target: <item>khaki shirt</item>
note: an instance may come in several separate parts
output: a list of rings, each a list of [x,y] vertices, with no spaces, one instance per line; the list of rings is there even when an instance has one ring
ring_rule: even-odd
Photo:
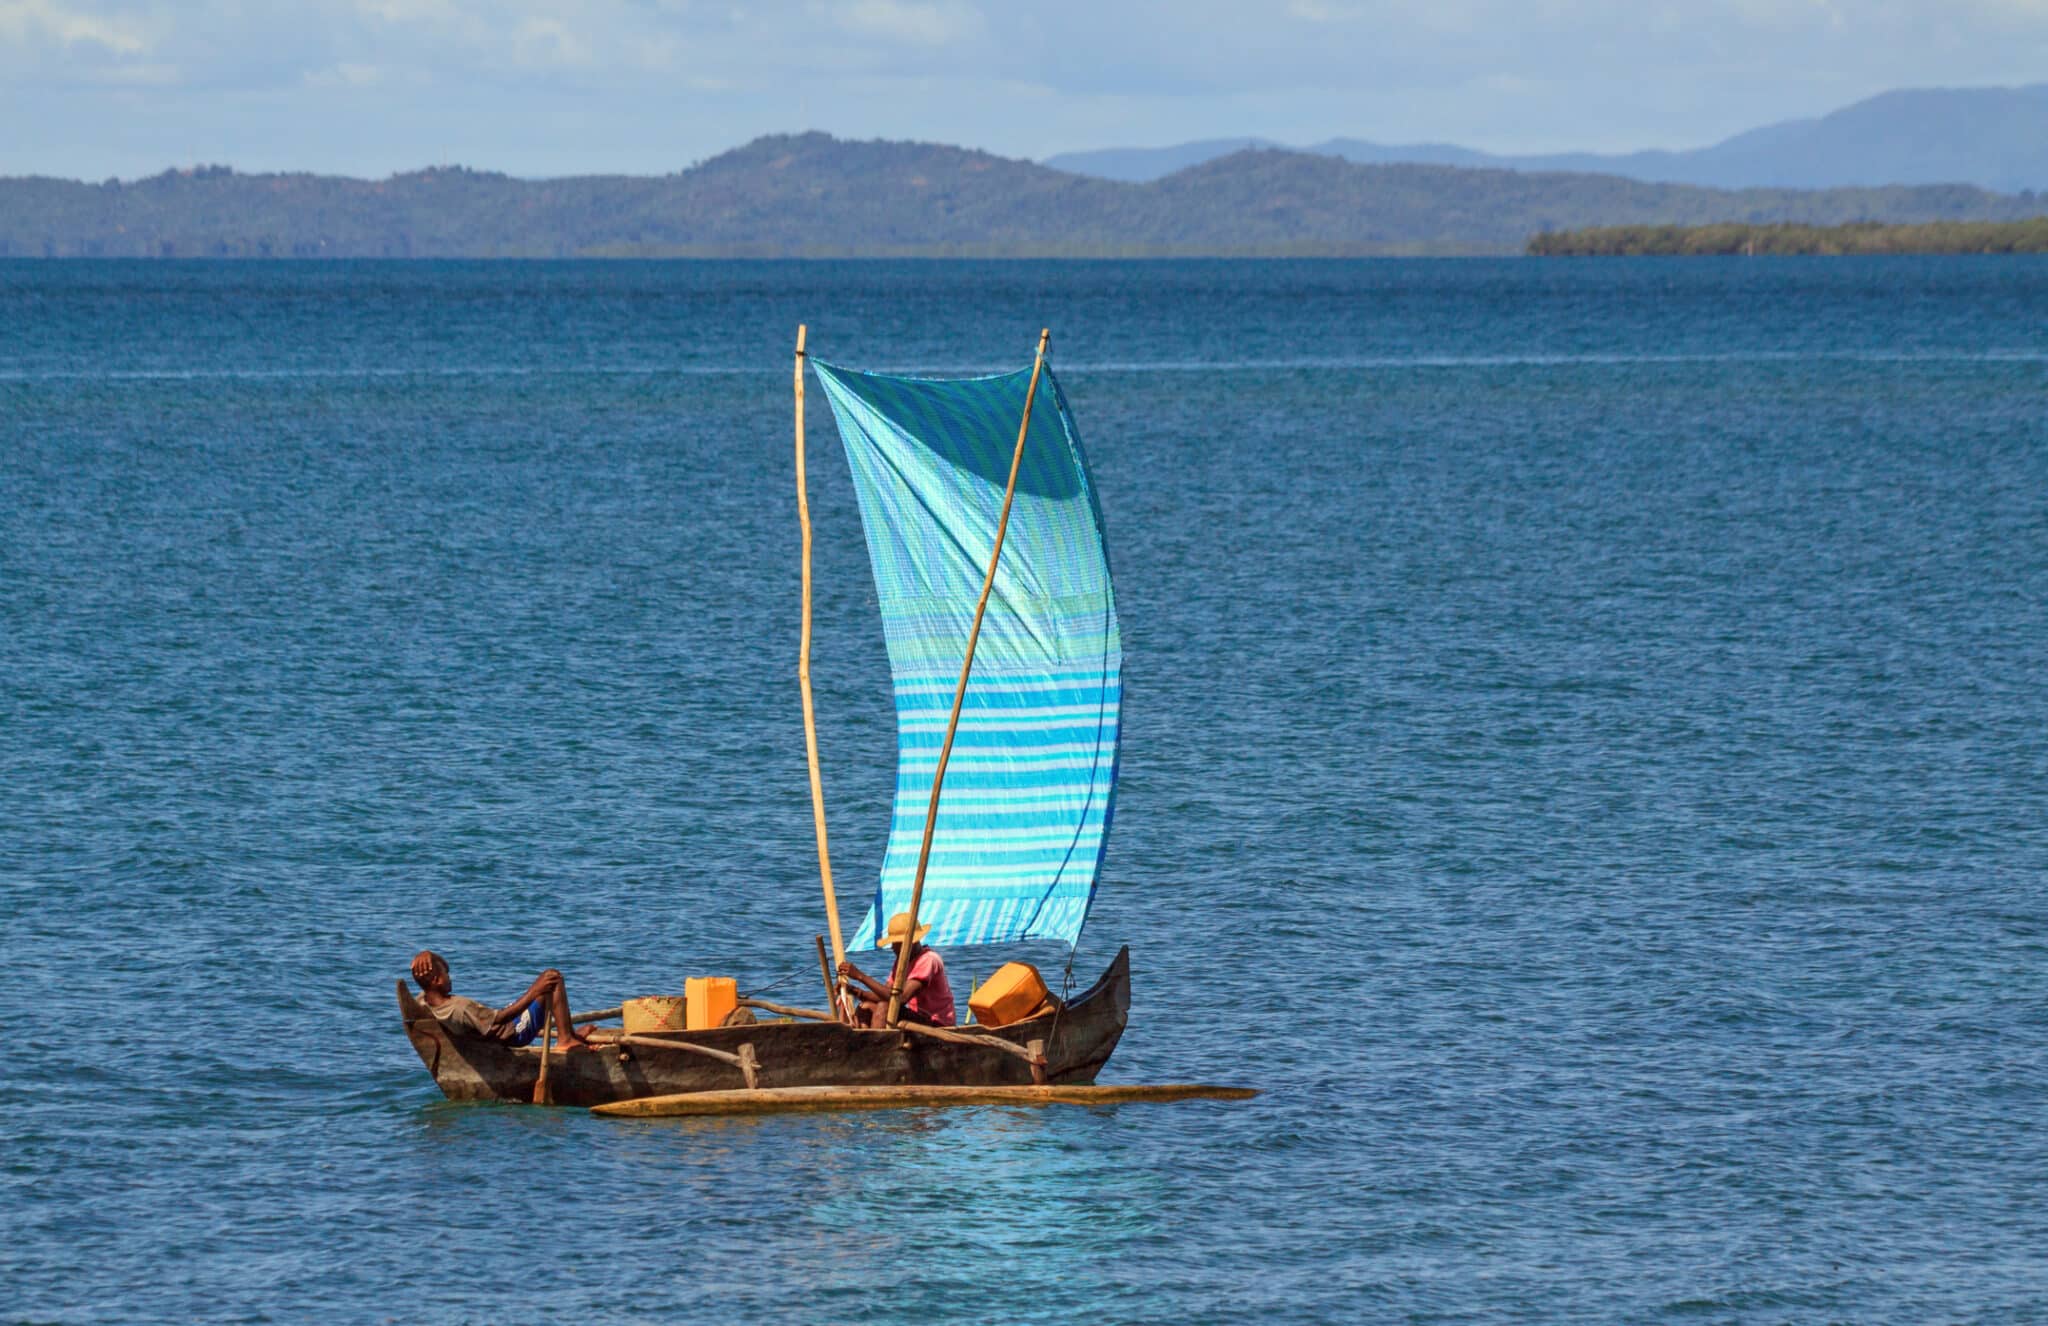
[[[437,1019],[450,1027],[487,1039],[504,1040],[512,1029],[512,1023],[508,1022],[494,1029],[491,1025],[498,1011],[476,1000],[458,996],[450,996],[447,1000],[431,1009]]]

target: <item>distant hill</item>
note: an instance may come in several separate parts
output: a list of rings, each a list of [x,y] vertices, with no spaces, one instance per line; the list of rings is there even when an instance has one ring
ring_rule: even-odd
[[[531,181],[459,168],[432,169],[375,181],[298,174],[244,175],[221,167],[170,173],[130,183],[0,178],[0,256],[358,257],[765,256],[1320,256],[1520,252],[1532,233],[1597,225],[2020,219],[2036,211],[2033,201],[1962,186],[1875,189],[1722,191],[1585,174],[1538,174],[1425,165],[1359,165],[1329,156],[1270,150],[1244,150],[1147,183],[1109,182],[957,147],[899,142],[849,142],[814,133],[764,138],[679,173],[657,177],[597,176]]]
[[[1043,164],[1054,169],[1100,178],[1133,182],[1150,181],[1195,165],[1249,149],[1286,147],[1270,139],[1246,137],[1203,140],[1159,148],[1116,148],[1065,153],[1046,159]]]
[[[1902,90],[1881,94],[1819,118],[1783,122],[1752,130],[1702,149],[1608,154],[1497,155],[1446,144],[1387,145],[1338,137],[1300,150],[1367,164],[1404,162],[1525,170],[1615,174],[1636,179],[1724,188],[1813,188],[1902,184],[1967,183],[1997,191],[2048,190],[2048,84],[2011,88]],[[1146,181],[1238,149],[1250,140],[1225,139],[1153,149],[1107,149],[1048,157],[1048,166],[1127,181]]]
[[[1145,182],[1246,149],[1263,148],[1335,156],[1361,164],[1435,164],[1482,168],[1519,169],[1521,160],[1445,144],[1382,145],[1359,139],[1340,138],[1299,148],[1262,138],[1227,138],[1196,141],[1158,148],[1114,148],[1063,153],[1046,158],[1042,164],[1052,168],[1096,177],[1131,182]],[[1594,169],[1581,167],[1557,167],[1561,169]]]

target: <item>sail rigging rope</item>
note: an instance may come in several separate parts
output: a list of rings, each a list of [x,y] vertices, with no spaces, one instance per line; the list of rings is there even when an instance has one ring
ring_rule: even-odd
[[[806,974],[807,968],[799,968],[767,984],[749,991],[742,992],[744,997],[751,998],[776,989]]]
[[[1046,1057],[1050,1058],[1054,1051],[1059,1024],[1070,995],[1074,979],[1073,968],[1078,948],[1078,939],[1069,948],[1063,975],[1061,993],[1055,1007],[1053,1019],[1044,1042]]]

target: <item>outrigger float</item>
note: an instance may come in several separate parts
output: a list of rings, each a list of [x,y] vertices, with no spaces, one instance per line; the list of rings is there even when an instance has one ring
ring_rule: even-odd
[[[881,920],[900,910],[940,950],[1037,938],[1077,945],[1097,883],[1112,816],[1120,736],[1121,644],[1099,507],[1069,406],[1045,361],[1050,333],[1042,332],[1030,371],[963,379],[907,378],[810,363],[827,392],[855,481],[889,653],[898,718],[898,778],[892,827],[876,890],[851,947],[874,948]],[[1090,1104],[1252,1096],[1250,1089],[1189,1084],[1094,1086],[1126,1027],[1130,998],[1129,949],[1122,949],[1094,985],[1072,999],[1050,998],[1018,1020],[994,1026],[930,1027],[901,1017],[911,945],[900,946],[883,1028],[852,1026],[849,992],[835,972],[847,954],[833,882],[811,684],[811,535],[805,469],[805,328],[798,327],[794,378],[797,500],[802,539],[802,620],[799,669],[815,833],[831,953],[817,940],[827,1008],[812,1009],[742,998],[740,1024],[657,1032],[593,1028],[594,1051],[559,1052],[548,1024],[538,1044],[519,1048],[443,1023],[399,980],[397,998],[408,1038],[447,1098],[588,1106],[604,1114],[647,1117],[976,1104]],[[621,1009],[575,1017],[603,1022]]]

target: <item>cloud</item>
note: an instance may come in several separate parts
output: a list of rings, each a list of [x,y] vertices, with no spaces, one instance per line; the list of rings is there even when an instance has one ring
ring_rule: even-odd
[[[1975,0],[1976,8],[1994,17],[2038,26],[2048,26],[2048,0]]]
[[[321,70],[308,71],[303,77],[304,84],[310,87],[367,87],[383,82],[387,73],[381,66],[347,62],[342,62]]]
[[[363,15],[393,24],[450,23],[462,15],[454,0],[355,0],[355,9]]]
[[[553,18],[531,17],[523,20],[513,29],[511,41],[520,63],[539,66],[554,65],[589,66],[595,62],[594,53],[585,38]]]
[[[40,131],[0,140],[0,174],[29,168],[67,174],[152,173],[172,159],[371,173],[449,159],[526,174],[671,169],[766,133],[818,127],[844,136],[937,139],[1033,157],[1072,148],[1252,135],[1301,144],[1344,135],[1397,142],[1456,141],[1506,151],[1698,145],[1772,120],[1818,114],[1889,87],[2029,82],[2048,69],[2048,0],[1288,0],[1259,6],[1228,0],[795,0],[769,5],[732,0],[21,0],[0,0],[0,107]]]
[[[952,45],[982,32],[982,16],[969,4],[918,3],[911,0],[861,0],[849,6],[836,5],[825,7],[845,30],[912,46],[936,48]]]
[[[135,55],[147,50],[150,44],[143,26],[130,20],[109,18],[63,6],[52,0],[0,0],[0,36],[25,44],[39,40],[67,47],[90,44],[114,55]]]

